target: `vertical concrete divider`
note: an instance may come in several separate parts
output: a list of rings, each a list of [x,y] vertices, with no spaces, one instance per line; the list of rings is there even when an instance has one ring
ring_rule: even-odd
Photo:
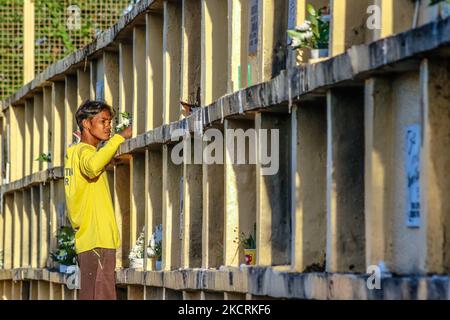
[[[41,162],[35,160],[40,156],[43,142],[43,96],[41,92],[39,92],[34,95],[33,112],[34,113],[33,118],[33,136],[32,173],[38,173],[42,168]]]
[[[163,29],[164,23],[163,16],[159,14],[150,13],[146,15],[146,87],[145,91],[146,97],[146,130],[150,130],[158,127],[163,124]]]
[[[163,123],[166,124],[179,120],[181,115],[180,108],[180,89],[181,55],[182,8],[181,3],[164,1],[164,8],[163,47]]]
[[[330,56],[335,56],[343,53],[353,45],[363,44],[371,41],[371,33],[367,30],[366,21],[368,17],[367,10],[369,5],[373,4],[373,0],[330,0],[332,18],[330,28]]]
[[[79,130],[78,126],[76,122],[75,115],[78,107],[77,100],[77,77],[75,73],[70,75],[66,75],[64,83],[65,83],[64,106],[64,153],[74,140],[73,132]],[[33,131],[33,136],[35,133]]]
[[[145,67],[146,49],[146,30],[144,26],[135,26],[133,29],[133,55],[132,64],[133,72],[132,76],[133,80],[133,132],[133,136],[136,136],[145,132],[146,108],[146,71]]]
[[[426,256],[422,257],[426,273],[447,274],[450,269],[450,260],[448,235],[450,231],[450,205],[447,191],[450,186],[448,175],[448,168],[450,168],[450,137],[449,133],[450,121],[450,101],[449,97],[450,87],[450,65],[447,59],[431,58],[422,60],[420,72],[421,83],[420,95],[423,126],[423,134],[420,171],[421,212],[423,212],[423,227],[426,234]]]

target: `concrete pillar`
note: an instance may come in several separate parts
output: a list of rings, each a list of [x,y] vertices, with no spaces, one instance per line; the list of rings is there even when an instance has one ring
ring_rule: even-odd
[[[64,82],[57,81],[52,84],[52,89],[51,118],[51,147],[50,145],[52,160],[52,166],[57,167],[64,166],[64,155],[65,151],[64,144],[64,130],[63,126],[64,122],[64,112],[65,90],[65,86]]]
[[[366,265],[372,265],[384,261],[389,270],[401,274],[421,273],[425,272],[423,259],[426,255],[424,217],[420,216],[417,224],[412,225],[408,217],[409,197],[407,163],[408,131],[413,126],[421,126],[420,86],[419,75],[416,70],[392,77],[388,80],[379,78],[368,80],[366,84],[366,179],[366,233],[367,237],[366,256]],[[385,235],[381,240],[379,234]]]
[[[201,105],[207,105],[216,100],[221,96],[227,93],[227,67],[228,60],[227,56],[228,52],[228,6],[227,1],[221,0],[202,0],[202,24],[201,33],[202,37],[201,44],[201,59],[202,63],[201,70]]]
[[[421,104],[423,124],[423,140],[422,145],[420,173],[421,180],[420,184],[421,200],[420,208],[423,213],[424,230],[426,234],[426,255],[424,263],[426,272],[442,274],[450,272],[450,245],[447,240],[447,235],[450,231],[450,204],[446,190],[449,190],[448,169],[450,165],[450,137],[449,133],[450,117],[449,111],[450,103],[448,94],[450,89],[450,65],[447,59],[424,59],[421,65]]]
[[[338,55],[344,53],[349,48],[354,45],[363,44],[372,40],[370,34],[367,30],[366,22],[368,15],[366,14],[368,6],[372,4],[372,0],[330,0],[332,20],[330,27],[330,52],[332,56]]]
[[[255,66],[250,58],[252,78],[252,84],[254,84],[271,79],[279,74],[281,70],[286,68],[287,49],[286,48],[287,36],[286,32],[288,23],[288,1],[282,0],[269,0],[265,1],[259,1],[259,11],[258,50],[257,57],[258,61],[257,69],[259,69],[258,73],[254,75]],[[251,57],[251,52],[248,53]]]
[[[33,114],[34,116],[33,107],[33,99],[27,99],[25,103],[25,121],[24,144],[23,148],[24,160],[24,167],[23,176],[27,176],[31,174],[34,159],[32,159],[33,153],[33,134],[34,136],[33,127]]]
[[[77,109],[82,103],[88,99],[90,99],[90,68],[89,64],[87,64],[82,68],[77,69]]]
[[[10,114],[9,112],[10,119],[9,121],[11,130],[10,141],[10,146],[9,144],[11,158],[10,159],[10,163],[11,181],[15,181],[20,179],[23,177],[24,161],[24,154],[23,149],[25,134],[25,113],[23,104],[18,106],[10,107]]]
[[[119,45],[119,112],[126,112],[133,113],[133,93],[134,89],[133,70],[133,47],[132,43],[124,42],[120,42]]]
[[[32,170],[32,174],[42,170],[42,165],[40,161],[35,161],[39,156],[42,148],[43,140],[43,97],[42,93],[36,93],[34,96],[33,110],[34,114],[33,119],[33,155]]]
[[[257,113],[255,117],[255,126],[257,137],[257,145],[258,159],[256,167],[256,223],[257,265],[285,265],[290,264],[291,254],[291,192],[290,187],[291,183],[290,174],[292,170],[291,165],[291,144],[293,140],[291,126],[291,116],[287,114]],[[265,158],[272,159],[268,164]],[[246,187],[250,189],[251,185]]]
[[[52,134],[51,129],[52,117],[51,119],[52,111],[52,88],[51,84],[43,87],[43,115],[42,134],[42,138],[40,154],[44,153],[47,154],[51,153],[51,140]],[[45,170],[51,167],[51,162],[41,161],[41,170]],[[52,162],[55,155],[51,154]]]
[[[79,129],[75,118],[75,114],[78,107],[77,102],[77,80],[76,75],[65,75],[65,83],[64,106],[64,151],[67,150],[68,146],[72,144],[74,140],[73,132]]]
[[[146,97],[146,130],[157,128],[163,124],[163,40],[163,25],[164,23],[162,15],[152,14],[150,13],[146,15],[146,87],[145,91]]]
[[[133,28],[133,112],[133,120],[132,124],[133,128],[133,136],[141,134],[145,132],[146,106],[145,102],[146,96],[145,90],[146,84],[146,72],[145,68],[146,50],[146,29],[142,26],[137,26]]]
[[[331,89],[327,95],[327,206],[327,255],[326,268],[328,272],[365,272],[364,253],[365,244],[364,221],[364,100],[363,91],[359,88]]]
[[[381,19],[382,23],[380,36],[382,38],[411,29],[413,27],[413,23],[415,11],[415,1],[403,0],[375,0],[376,5],[380,6],[381,10]]]
[[[164,1],[164,17],[163,40],[163,123],[166,124],[179,120],[181,115],[180,108],[180,79],[181,57],[181,39],[182,9],[180,3]]]
[[[319,267],[325,264],[327,216],[326,211],[326,170],[327,148],[327,137],[325,128],[327,127],[326,110],[326,103],[324,99],[316,102],[303,102],[293,108],[292,113],[293,120],[292,131],[294,141],[293,152],[294,160],[296,165],[292,177],[295,188],[293,194],[294,206],[294,214],[292,224],[293,236],[292,265],[294,270],[301,272],[314,266]]]
[[[241,62],[242,43],[246,35],[247,34],[242,31],[247,30],[247,20],[242,16],[244,3],[241,1],[228,0],[228,39],[230,39],[228,46],[228,73],[227,80],[228,78],[227,92],[233,92],[239,90],[240,86],[239,82],[240,80],[240,72],[242,72],[240,64]]]
[[[119,57],[117,52],[105,51],[103,53],[103,78],[98,80],[103,80],[103,97],[104,101],[110,105],[116,110],[118,110],[119,102]]]
[[[24,0],[23,5],[23,54],[23,60],[24,64],[23,75],[23,83],[25,84],[31,81],[35,76],[35,8],[33,0]]]

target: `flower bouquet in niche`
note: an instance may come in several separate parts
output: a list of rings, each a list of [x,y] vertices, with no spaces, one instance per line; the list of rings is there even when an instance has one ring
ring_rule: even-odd
[[[58,246],[56,250],[50,254],[53,261],[57,262],[59,265],[59,271],[62,273],[66,273],[68,266],[76,266],[75,236],[75,232],[72,227],[68,226],[63,226],[58,230],[57,237],[57,244]]]
[[[130,268],[134,268],[138,269],[139,268],[143,268],[144,250],[145,237],[144,230],[140,233],[140,234],[135,244],[129,254],[130,265]]]
[[[328,57],[329,53],[329,49],[330,17],[328,7],[324,7],[317,10],[309,3],[307,6],[308,19],[301,25],[287,31],[288,35],[292,40],[291,45],[292,49],[311,49],[311,58],[314,59]]]
[[[149,243],[147,247],[147,251],[145,253],[145,233],[144,229],[140,234],[135,244],[129,254],[130,268],[143,269],[144,267],[144,259],[147,259],[147,265],[151,264],[153,270],[161,270],[162,244],[162,224],[156,226],[154,232],[150,238]]]
[[[256,263],[256,222],[253,229],[253,233],[247,234],[243,232],[241,232],[240,236],[233,241],[233,242],[238,244],[237,250],[242,249],[244,252],[245,260],[245,264],[248,265],[255,265]]]

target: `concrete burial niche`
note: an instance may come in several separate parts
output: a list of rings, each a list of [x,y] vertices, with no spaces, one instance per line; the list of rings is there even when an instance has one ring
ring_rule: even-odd
[[[293,111],[293,119],[295,126],[292,130],[296,142],[294,156],[294,160],[296,165],[294,174],[292,178],[295,189],[293,196],[294,206],[294,213],[292,230],[293,236],[292,264],[295,270],[305,272],[313,272],[324,271],[326,256],[326,234],[327,222],[326,189],[327,140],[327,112],[326,99],[323,97],[317,100],[300,102]]]
[[[129,159],[124,159],[121,163],[114,166],[114,206],[116,219],[119,229],[122,244],[120,249],[116,252],[116,268],[127,268],[129,264],[128,255],[137,238],[131,239],[131,219],[130,215],[131,203],[130,201],[131,197],[130,191],[131,185],[130,180],[131,173]]]
[[[332,89],[327,94],[327,233],[326,272],[365,272],[364,186],[364,89],[359,87]]]
[[[211,163],[204,161],[202,163],[202,198],[203,205],[202,212],[203,216],[202,223],[202,268],[217,268],[224,264],[224,230],[225,220],[224,216],[225,208],[225,170],[223,162],[215,162]],[[216,156],[223,150],[223,146],[216,145],[218,136],[223,136],[224,129],[222,124],[211,127],[217,135],[211,134],[207,139],[203,138],[203,142],[202,151],[204,155]]]
[[[254,233],[254,227],[256,223],[256,161],[257,157],[256,150],[256,135],[254,118],[240,118],[238,119],[226,119],[224,122],[224,128],[225,134],[224,139],[225,177],[224,175],[225,187],[225,212],[224,235],[225,239],[224,244],[224,265],[231,266],[237,266],[245,262],[243,247],[240,242],[242,238]]]

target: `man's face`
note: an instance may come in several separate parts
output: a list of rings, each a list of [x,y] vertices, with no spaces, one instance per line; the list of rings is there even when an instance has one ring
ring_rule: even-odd
[[[99,113],[89,120],[87,120],[87,128],[85,127],[91,134],[91,135],[100,140],[107,140],[110,138],[111,128],[111,122],[112,120],[110,112],[108,110],[104,110]]]

